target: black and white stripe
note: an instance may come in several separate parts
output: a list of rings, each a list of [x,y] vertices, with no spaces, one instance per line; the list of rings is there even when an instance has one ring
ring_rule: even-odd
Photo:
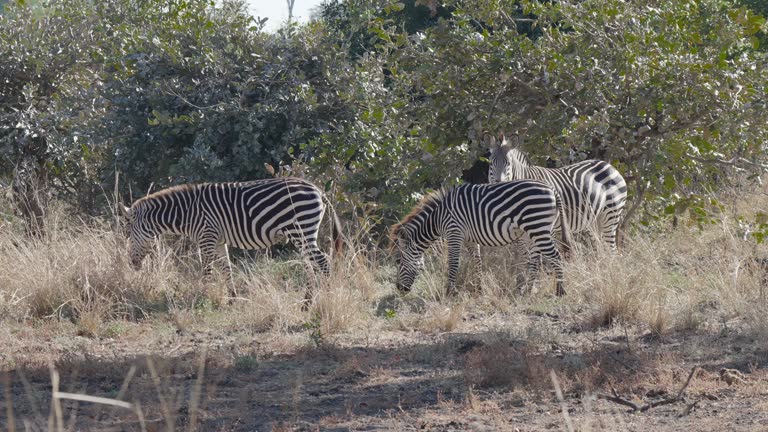
[[[231,246],[244,249],[263,249],[287,239],[296,245],[317,270],[327,275],[330,269],[327,257],[317,245],[318,233],[325,210],[325,195],[313,184],[298,178],[276,178],[240,183],[218,183],[176,186],[160,191],[138,200],[129,208],[121,207],[128,220],[129,249],[133,267],[139,270],[142,261],[151,249],[153,240],[160,234],[173,233],[187,236],[198,242],[206,275],[211,273],[213,262],[228,260],[226,247]],[[339,220],[333,215],[333,236],[337,251],[341,245]],[[229,265],[223,269],[229,274]]]
[[[627,195],[626,182],[619,172],[609,163],[598,160],[587,160],[560,168],[547,168],[532,165],[526,155],[519,150],[519,136],[513,135],[508,141],[506,137],[491,138],[491,149],[489,173],[489,182],[494,183],[511,180],[532,179],[541,181],[555,188],[562,197],[568,226],[572,233],[589,232],[608,244],[612,249],[616,249],[616,237]]]
[[[452,293],[455,289],[461,246],[465,242],[489,246],[507,245],[524,236],[533,242],[529,264],[534,272],[538,270],[538,257],[543,256],[554,268],[557,278],[557,295],[564,295],[561,256],[552,235],[557,219],[562,216],[562,204],[556,190],[545,184],[537,181],[525,180],[499,183],[494,185],[465,184],[446,190],[441,190],[427,196],[400,222],[392,226],[390,233],[391,244],[396,250],[399,268],[397,286],[399,291],[409,291],[424,262],[424,251],[435,241],[443,237],[448,242],[448,292]],[[565,249],[569,249],[570,239],[566,224],[562,224]]]

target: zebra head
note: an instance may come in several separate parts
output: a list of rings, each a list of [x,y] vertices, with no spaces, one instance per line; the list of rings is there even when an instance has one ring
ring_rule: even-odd
[[[120,205],[121,212],[125,218],[126,224],[126,231],[129,241],[129,253],[132,267],[136,270],[140,270],[143,259],[151,250],[152,241],[155,236],[152,226],[148,223],[145,211],[142,207],[130,208]]]
[[[521,170],[525,161],[521,153],[517,148],[520,142],[519,135],[514,134],[509,137],[502,134],[498,137],[490,137],[490,161],[488,174],[489,182],[492,184],[504,181],[514,180],[523,178]]]
[[[414,235],[406,228],[401,225],[396,225],[391,232],[390,236],[395,254],[398,271],[398,275],[396,287],[399,292],[408,292],[410,291],[415,279],[424,266],[424,249],[420,248],[414,239]]]

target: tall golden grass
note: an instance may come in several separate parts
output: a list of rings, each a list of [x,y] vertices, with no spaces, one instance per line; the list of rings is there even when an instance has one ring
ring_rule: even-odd
[[[762,334],[766,333],[766,279],[766,246],[744,237],[734,213],[723,212],[715,223],[702,226],[682,224],[676,228],[660,228],[630,235],[618,254],[598,246],[582,247],[566,264],[567,303],[548,300],[553,294],[551,275],[540,274],[540,290],[523,294],[518,291],[525,254],[506,248],[484,250],[485,269],[478,275],[468,254],[464,255],[459,280],[460,296],[452,299],[444,297],[445,258],[434,254],[414,287],[414,292],[402,300],[394,290],[395,266],[384,251],[372,250],[360,235],[350,235],[343,256],[335,257],[330,278],[307,278],[299,255],[273,259],[263,254],[236,262],[235,282],[241,297],[228,303],[226,284],[222,278],[201,279],[198,254],[188,241],[163,240],[140,272],[130,268],[126,255],[124,236],[105,221],[75,219],[54,211],[49,217],[47,238],[32,240],[8,223],[0,234],[0,315],[7,320],[72,320],[83,335],[95,335],[107,320],[140,320],[159,313],[181,316],[186,312],[209,308],[233,308],[242,324],[264,331],[285,329],[309,323],[325,336],[384,322],[396,315],[400,326],[413,326],[426,331],[451,331],[460,327],[464,312],[474,308],[511,313],[519,305],[530,309],[538,304],[557,305],[580,319],[580,325],[593,328],[621,323],[643,326],[658,336],[671,331],[688,331],[726,321],[738,320]],[[300,309],[306,284],[314,285],[316,299],[308,312]]]

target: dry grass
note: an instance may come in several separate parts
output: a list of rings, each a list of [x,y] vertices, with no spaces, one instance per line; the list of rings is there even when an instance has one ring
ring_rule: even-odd
[[[698,228],[683,228],[663,235],[631,238],[618,255],[601,249],[592,254],[581,254],[569,262],[567,269],[567,282],[577,300],[573,309],[586,308],[590,311],[583,324],[588,328],[608,326],[618,322],[643,326],[655,335],[664,335],[673,330],[694,330],[718,320],[743,319],[756,333],[765,334],[760,320],[750,320],[768,308],[762,281],[766,274],[764,268],[745,267],[743,263],[753,261],[756,254],[766,254],[764,245],[756,249],[755,244],[736,238],[723,220],[699,233]]]
[[[125,242],[121,234],[95,220],[90,226],[61,217],[48,221],[50,235],[42,241],[31,240],[12,230],[4,230],[0,235],[0,311],[5,319],[19,322],[44,319],[67,320],[76,323],[78,335],[91,337],[99,335],[104,322],[115,320],[142,320],[157,314],[167,315],[179,330],[184,330],[202,314],[225,307],[236,310],[238,326],[257,331],[283,331],[307,321],[307,314],[301,310],[305,289],[312,284],[316,296],[308,315],[318,322],[324,335],[332,335],[360,325],[371,315],[372,304],[382,287],[377,279],[375,262],[353,248],[335,259],[334,271],[329,279],[311,275],[308,282],[304,264],[298,256],[288,260],[275,260],[262,255],[255,262],[241,259],[235,271],[235,283],[240,295],[228,306],[227,283],[219,276],[203,280],[194,248],[185,240],[159,242],[154,255],[146,258],[141,271],[133,271],[128,262]]]
[[[713,323],[740,320],[757,334],[766,334],[766,281],[768,270],[760,259],[767,255],[764,247],[742,239],[732,221],[724,216],[721,222],[703,229],[684,227],[658,235],[631,236],[618,254],[599,248],[576,254],[567,264],[568,301],[560,306],[541,301],[551,297],[552,276],[542,272],[539,292],[521,296],[518,290],[523,254],[508,248],[484,249],[485,271],[477,275],[469,254],[464,254],[459,280],[460,300],[445,299],[445,261],[434,254],[415,286],[413,295],[421,306],[397,309],[400,326],[431,332],[456,331],[468,307],[512,314],[517,309],[565,312],[578,319],[582,329],[609,327],[617,323],[642,326],[654,335],[663,336],[675,331],[691,331],[713,327]],[[189,247],[159,247],[155,257],[147,260],[143,270],[135,273],[127,263],[122,236],[99,224],[84,225],[61,217],[48,222],[50,236],[43,241],[31,241],[10,229],[0,233],[0,307],[4,317],[20,322],[29,319],[55,318],[74,321],[81,336],[98,336],[103,322],[114,320],[140,320],[157,313],[168,314],[183,327],[194,313],[221,308],[226,304],[226,285],[222,280],[200,281],[198,262]],[[286,330],[311,321],[325,337],[367,326],[383,316],[375,311],[376,303],[392,293],[393,267],[381,263],[387,256],[370,257],[352,241],[342,257],[336,257],[331,278],[307,280],[301,259],[279,260],[263,257],[237,263],[236,282],[241,298],[227,308],[237,309],[239,325],[258,332]],[[315,285],[315,301],[307,315],[300,308],[307,283]]]
[[[541,273],[538,291],[521,294],[518,289],[526,254],[506,248],[483,249],[484,271],[476,273],[469,252],[462,256],[457,298],[445,298],[445,258],[434,253],[408,296],[394,294],[395,267],[384,253],[370,250],[362,237],[350,239],[345,253],[333,261],[334,270],[328,279],[308,277],[297,253],[272,259],[264,255],[236,260],[235,283],[240,297],[229,302],[226,283],[222,279],[201,280],[198,258],[187,242],[165,241],[139,273],[129,268],[122,236],[97,221],[85,223],[53,214],[45,241],[30,241],[14,228],[0,231],[0,325],[11,352],[45,352],[53,339],[63,356],[77,356],[97,346],[103,338],[121,340],[135,352],[145,343],[169,354],[199,349],[198,338],[224,350],[205,368],[258,377],[265,357],[286,355],[313,364],[332,364],[324,373],[336,380],[380,392],[416,381],[395,367],[408,362],[410,375],[428,371],[432,380],[451,367],[461,390],[439,403],[482,415],[507,411],[503,401],[489,399],[488,394],[504,394],[521,401],[551,397],[550,371],[556,372],[566,400],[613,388],[624,396],[643,398],[657,389],[673,391],[687,373],[679,358],[652,351],[648,346],[709,335],[721,339],[724,352],[741,336],[743,345],[768,339],[766,246],[745,240],[733,215],[723,213],[718,223],[702,227],[659,228],[630,236],[619,253],[583,248],[566,263],[566,298],[554,298],[554,275]],[[308,366],[288,378],[285,393],[298,395],[290,410],[301,413],[305,386],[317,385],[318,375]],[[690,386],[693,393],[723,384],[715,378],[700,378]],[[307,284],[315,286],[315,300],[307,312],[301,308]],[[352,414],[328,414],[323,422],[342,425]],[[174,368],[157,362],[155,374],[162,381]],[[146,365],[140,371],[146,385],[156,386]],[[184,375],[197,376],[197,362],[182,367]],[[28,335],[38,335],[40,343],[27,351]],[[346,347],[375,347],[361,354]],[[17,359],[0,356],[0,361],[12,366]],[[416,341],[420,348],[396,348]],[[497,414],[502,429],[508,418]],[[395,403],[382,396],[382,406]],[[711,350],[691,346],[691,352]],[[470,342],[455,338],[467,334]],[[447,427],[449,420],[434,427]]]
[[[567,302],[551,301],[554,277],[542,272],[538,291],[522,295],[519,290],[525,253],[511,248],[483,249],[485,271],[476,273],[470,254],[464,253],[459,278],[459,299],[445,299],[445,257],[433,253],[409,297],[416,301],[395,302],[390,307],[379,307],[384,298],[392,297],[395,272],[385,253],[372,253],[362,242],[370,233],[363,230],[350,240],[343,256],[335,258],[331,278],[307,278],[301,258],[274,259],[261,256],[236,262],[235,280],[240,297],[227,306],[227,286],[220,278],[202,282],[196,253],[188,242],[163,242],[141,271],[133,271],[126,260],[123,236],[97,220],[88,224],[59,216],[62,212],[53,212],[47,224],[49,236],[41,241],[29,241],[19,230],[5,229],[0,233],[0,311],[7,320],[52,319],[73,321],[82,336],[98,336],[107,326],[101,324],[114,320],[140,320],[157,314],[168,315],[178,328],[188,327],[198,315],[222,308],[236,310],[237,326],[257,332],[284,332],[302,325],[313,327],[324,337],[355,331],[396,315],[399,328],[411,328],[430,333],[457,331],[467,310],[481,309],[493,313],[514,313],[520,310],[569,315],[581,329],[609,328],[615,324],[638,326],[659,337],[674,332],[716,328],[723,323],[741,322],[757,335],[768,335],[766,320],[767,247],[744,240],[735,216],[724,212],[719,222],[702,228],[683,226],[630,237],[619,253],[583,247],[566,265]],[[300,309],[307,284],[314,286],[315,300],[308,314]]]
[[[0,234],[0,283],[3,287],[0,297],[0,302],[15,320],[47,318],[69,319],[77,322],[83,321],[83,329],[87,332],[103,319],[141,319],[156,311],[167,311],[172,302],[187,303],[198,290],[200,284],[184,270],[175,266],[172,251],[160,249],[157,259],[140,272],[131,271],[126,259],[122,240],[111,231],[99,226],[82,226],[66,220],[55,220],[48,224],[50,236],[42,241],[33,241],[9,230]]]

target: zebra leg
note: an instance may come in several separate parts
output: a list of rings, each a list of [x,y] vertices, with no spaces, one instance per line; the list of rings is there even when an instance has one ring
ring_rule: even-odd
[[[617,250],[617,233],[620,222],[620,216],[614,212],[610,212],[601,214],[598,223],[601,231],[600,234],[602,240],[606,242],[613,251]]]
[[[448,235],[448,278],[446,291],[448,295],[454,295],[456,291],[456,281],[459,269],[461,250],[463,238],[459,233],[453,233]]]
[[[314,288],[318,283],[316,272],[319,271],[325,277],[329,276],[330,272],[330,266],[326,254],[321,251],[315,240],[310,241],[304,238],[295,236],[291,239],[300,250],[305,264],[305,269],[307,273],[308,283],[307,289],[305,295],[305,300],[301,310],[307,310],[312,301]]]
[[[232,297],[238,297],[236,286],[234,281],[231,262],[227,244],[225,243],[219,243],[217,246],[217,252],[221,270],[224,275],[227,282],[228,283],[229,293]]]
[[[226,280],[228,294],[230,297],[229,302],[232,302],[238,295],[232,275],[231,263],[229,259],[228,249],[226,243],[220,242],[218,238],[213,236],[206,236],[199,240],[199,245],[202,261],[204,277],[208,279],[212,276],[214,265],[219,265],[220,269],[224,275]]]
[[[539,256],[539,263],[542,256],[547,260],[554,270],[556,277],[557,284],[556,293],[557,296],[563,296],[567,293],[564,288],[564,274],[562,264],[562,258],[560,253],[557,248],[555,243],[551,237],[549,238],[541,238],[536,240],[534,246]]]
[[[528,258],[526,274],[524,278],[524,289],[532,293],[533,289],[534,282],[537,278],[542,264],[542,258],[541,253],[537,251],[532,247],[528,249]]]
[[[483,269],[482,264],[482,259],[480,247],[480,244],[476,244],[474,248],[473,249],[473,255],[476,273],[477,272],[478,278],[481,273]]]
[[[212,236],[205,236],[198,241],[201,255],[204,277],[210,277],[213,272],[213,266],[221,257],[221,250],[218,239]]]

